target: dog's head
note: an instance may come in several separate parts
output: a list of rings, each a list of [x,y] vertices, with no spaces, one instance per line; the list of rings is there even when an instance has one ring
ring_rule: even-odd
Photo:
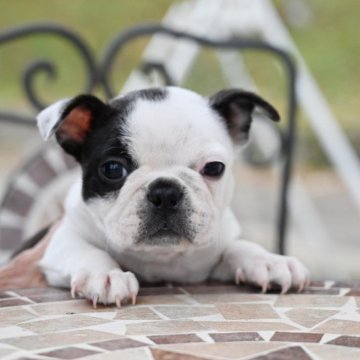
[[[58,142],[66,152],[74,156],[82,167],[82,196],[89,209],[105,232],[108,242],[114,249],[133,248],[142,249],[149,246],[198,246],[207,245],[217,237],[222,214],[231,199],[234,182],[232,171],[235,154],[234,149],[248,138],[253,112],[256,107],[262,109],[271,120],[280,120],[277,111],[266,101],[252,93],[236,89],[220,91],[208,99],[188,90],[173,87],[136,91],[114,99],[108,105],[92,95],[82,95],[69,100],[62,100],[52,105],[39,114],[38,121],[40,131],[45,139],[54,133]]]

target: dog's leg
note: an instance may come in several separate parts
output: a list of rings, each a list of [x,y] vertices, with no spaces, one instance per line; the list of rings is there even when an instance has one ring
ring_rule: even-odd
[[[71,287],[71,293],[74,298],[78,293],[91,300],[95,308],[97,303],[110,304],[115,303],[119,308],[121,305],[121,301],[127,299],[131,299],[132,303],[135,303],[139,287],[138,282],[134,274],[130,272],[125,272],[120,269],[118,263],[106,252],[85,241],[81,236],[67,226],[60,225],[59,229],[55,233],[43,258],[39,264],[43,271],[49,284],[55,286],[60,286]]]
[[[291,288],[295,288],[300,292],[309,284],[309,273],[305,266],[300,261],[293,257],[277,255],[267,251],[259,245],[243,240],[237,240],[228,245],[223,254],[222,261],[214,270],[211,278],[225,280],[234,279],[237,284],[241,282],[248,282],[259,286],[265,293],[273,284],[281,285],[282,293],[286,293]]]

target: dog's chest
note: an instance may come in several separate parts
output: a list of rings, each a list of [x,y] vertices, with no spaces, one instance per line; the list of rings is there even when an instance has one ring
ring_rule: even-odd
[[[170,251],[162,250],[156,251],[156,249],[150,252],[129,250],[116,257],[121,268],[134,272],[139,279],[150,282],[166,281],[185,282],[197,282],[206,280],[210,275],[214,267],[217,265],[221,258],[220,254],[216,248],[210,247],[175,253],[175,254]]]

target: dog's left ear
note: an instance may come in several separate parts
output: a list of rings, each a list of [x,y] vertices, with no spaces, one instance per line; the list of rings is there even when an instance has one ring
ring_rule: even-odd
[[[82,147],[92,129],[99,124],[104,122],[104,116],[109,111],[109,107],[99,99],[91,95],[80,95],[72,99],[64,99],[57,102],[42,111],[37,117],[37,121],[40,132],[44,139],[46,140],[54,133],[58,142],[66,152],[72,155],[80,162]]]
[[[225,122],[228,131],[234,143],[240,145],[246,142],[248,138],[251,125],[253,112],[256,107],[261,109],[272,121],[279,121],[280,117],[276,109],[270,104],[256,94],[239,89],[225,89],[227,90],[222,90],[210,97],[209,102],[210,106],[218,113]]]

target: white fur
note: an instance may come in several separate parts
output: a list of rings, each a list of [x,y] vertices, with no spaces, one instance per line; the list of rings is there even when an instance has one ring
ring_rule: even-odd
[[[97,198],[85,204],[81,196],[81,182],[75,184],[68,196],[64,218],[40,263],[50,285],[72,287],[72,293],[79,292],[96,302],[119,304],[125,298],[134,299],[139,288],[135,275],[145,281],[160,281],[196,282],[211,278],[224,280],[247,281],[257,284],[265,291],[273,281],[278,283],[285,292],[292,286],[302,289],[308,281],[308,271],[297,259],[272,254],[257,245],[240,239],[240,228],[229,206],[233,191],[234,181],[232,169],[235,155],[233,145],[224,126],[217,116],[209,107],[206,100],[193,92],[177,88],[168,88],[169,96],[163,101],[138,100],[127,121],[126,136],[132,155],[140,165],[127,179],[117,198]],[[138,204],[145,199],[148,185],[158,177],[167,177],[176,181],[186,188],[186,197],[191,205],[192,214],[188,221],[198,230],[192,244],[184,240],[177,245],[169,246],[135,244],[135,236],[139,227]],[[198,173],[208,161],[222,161],[226,166],[226,171],[219,180],[207,179]],[[46,135],[51,133],[50,124],[56,124],[55,118],[59,111],[60,103],[44,111],[40,119],[42,131]],[[122,273],[120,268],[127,269],[132,273]]]
[[[70,99],[62,99],[53,104],[42,111],[38,114],[37,118],[37,122],[40,133],[44,140],[48,140],[50,136],[54,133],[56,129],[56,125],[63,110],[69,100]]]

